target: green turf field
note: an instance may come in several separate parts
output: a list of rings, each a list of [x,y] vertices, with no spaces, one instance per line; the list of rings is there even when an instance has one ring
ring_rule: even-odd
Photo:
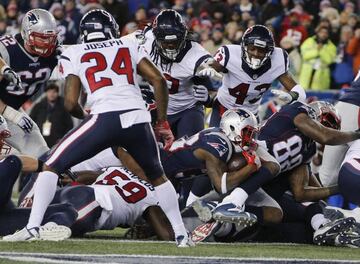
[[[0,252],[26,252],[49,253],[96,254],[115,254],[138,255],[187,256],[210,257],[231,257],[238,258],[242,257],[249,258],[273,258],[312,259],[345,260],[360,260],[360,250],[347,248],[325,247],[314,246],[312,245],[265,243],[234,243],[230,244],[210,243],[202,243],[193,248],[178,249],[174,243],[167,242],[123,240],[124,229],[118,229],[114,231],[99,231],[88,235],[87,237],[79,239],[71,239],[66,241],[58,242],[39,241],[10,243],[6,242],[0,242]]]

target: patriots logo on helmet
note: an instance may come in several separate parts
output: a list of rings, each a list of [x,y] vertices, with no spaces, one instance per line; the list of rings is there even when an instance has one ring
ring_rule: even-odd
[[[29,12],[28,15],[28,21],[33,25],[37,24],[39,20],[38,21],[38,17],[32,12]]]

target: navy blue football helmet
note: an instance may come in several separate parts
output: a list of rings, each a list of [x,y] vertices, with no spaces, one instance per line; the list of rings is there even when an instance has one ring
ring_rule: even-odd
[[[186,42],[186,38],[188,31],[186,26],[180,14],[174,10],[166,9],[159,13],[157,17],[153,20],[153,32],[155,39],[156,46],[161,56],[169,60],[174,61],[179,53],[184,47]]]
[[[250,68],[255,70],[261,67],[270,57],[274,49],[275,44],[273,36],[271,31],[266,27],[262,25],[254,25],[246,30],[242,38],[242,44],[241,42],[242,50],[242,60],[246,62]],[[260,56],[255,57],[251,54],[254,49],[258,50],[255,52]]]
[[[102,41],[114,38],[120,38],[119,27],[115,20],[111,14],[104,10],[99,9],[95,9],[90,11],[85,14],[80,22],[80,35],[83,43],[98,41]]]

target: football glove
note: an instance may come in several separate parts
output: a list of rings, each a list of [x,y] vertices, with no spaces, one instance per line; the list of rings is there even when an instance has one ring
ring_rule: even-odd
[[[21,83],[21,79],[19,75],[13,70],[8,66],[6,66],[1,69],[1,73],[6,80],[15,85],[15,88],[17,88],[17,90],[21,90],[23,89]]]
[[[204,77],[209,77],[217,81],[221,81],[223,76],[213,68],[211,67],[207,67],[201,70],[197,73],[197,76]]]
[[[168,121],[157,121],[154,128],[156,137],[158,141],[163,140],[164,144],[164,149],[167,150],[170,148],[174,140],[174,136],[172,132],[169,124]]]
[[[286,104],[288,104],[298,99],[299,95],[297,92],[293,91],[287,92],[280,90],[275,89],[271,89],[271,93],[275,96],[281,101]]]
[[[193,89],[193,94],[196,100],[201,102],[206,103],[209,99],[209,95],[208,90],[205,86],[201,85],[199,86],[194,86]]]
[[[18,111],[9,106],[6,106],[5,111],[4,109],[3,115],[6,119],[16,124],[26,133],[31,133],[32,130],[34,125],[32,120],[24,113]]]
[[[261,161],[259,157],[254,153],[256,152],[243,151],[242,154],[246,160],[248,165],[255,165],[257,168],[258,170],[261,166]]]

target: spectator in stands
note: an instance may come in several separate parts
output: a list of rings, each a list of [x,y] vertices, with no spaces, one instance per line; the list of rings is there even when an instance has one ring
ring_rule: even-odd
[[[301,61],[302,59],[297,46],[293,38],[289,36],[286,36],[281,39],[280,43],[280,47],[287,51],[289,58],[290,65],[289,72],[293,75],[294,79],[294,80],[298,82],[301,66]]]
[[[284,15],[289,13],[292,8],[294,8],[294,5],[292,0],[280,0],[276,1],[268,1],[268,2],[263,10],[261,18],[260,17],[260,22],[264,24],[268,22],[271,22],[276,29],[279,29],[281,24],[282,19]]]
[[[66,39],[68,34],[71,34],[71,27],[69,27],[69,23],[70,24],[66,19],[65,21],[65,16],[64,7],[59,3],[53,3],[49,10],[50,13],[52,13],[56,21],[57,27],[58,33],[59,31],[58,38],[60,42],[66,44],[70,42]]]
[[[346,48],[347,53],[353,56],[353,73],[356,75],[359,70],[360,66],[360,27],[359,27],[355,29],[354,34],[354,35],[349,42]]]
[[[342,12],[340,14],[340,21],[341,25],[343,25],[347,24],[351,14],[355,13],[355,7],[354,3],[350,2],[347,2],[344,6],[344,8]]]
[[[10,0],[6,8],[7,20],[7,28],[6,33],[10,35],[14,35],[20,32],[20,28],[18,18],[19,13],[18,12],[18,6],[16,0]]]
[[[68,42],[64,43],[65,44],[75,44],[78,42],[79,34],[79,27],[82,16],[79,9],[76,6],[75,0],[64,0],[65,8],[65,18],[69,23],[66,41]]]
[[[34,106],[30,113],[31,118],[34,120],[41,130],[43,136],[46,142],[50,148],[57,143],[57,141],[63,137],[73,126],[72,118],[69,113],[65,110],[64,106],[64,102],[63,98],[59,96],[59,88],[57,84],[53,83],[49,83],[45,89],[46,93],[46,97],[36,104]]]
[[[347,23],[349,25],[350,25],[354,30],[356,26],[357,27],[359,23],[359,18],[357,14],[354,13],[350,15]]]
[[[231,44],[231,42],[224,37],[224,28],[221,24],[217,24],[213,27],[212,31],[211,38],[203,43],[203,47],[211,54],[214,55],[219,48],[224,45]]]
[[[330,33],[329,28],[324,26],[316,29],[316,35],[308,38],[304,42],[301,46],[302,64],[299,80],[302,87],[306,89],[321,90],[330,89],[330,65],[335,61],[336,55],[336,47],[333,43],[329,38]]]
[[[105,10],[106,10],[111,14],[112,14],[118,24],[120,28],[120,29],[124,27],[129,18],[128,17],[128,12],[127,14],[128,6],[127,1],[109,0],[103,0],[102,3],[103,6]]]
[[[333,72],[334,88],[338,89],[346,87],[349,87],[354,77],[353,68],[352,70],[353,63],[353,59],[351,55],[346,52],[346,47],[353,35],[353,29],[348,25],[344,25],[341,27],[340,40],[337,46],[337,50],[336,63]]]
[[[283,37],[288,36],[294,39],[294,46],[299,47],[302,43],[308,36],[307,30],[304,25],[301,24],[300,15],[297,11],[293,10],[286,16],[285,16],[281,26],[280,39],[283,39]]]

